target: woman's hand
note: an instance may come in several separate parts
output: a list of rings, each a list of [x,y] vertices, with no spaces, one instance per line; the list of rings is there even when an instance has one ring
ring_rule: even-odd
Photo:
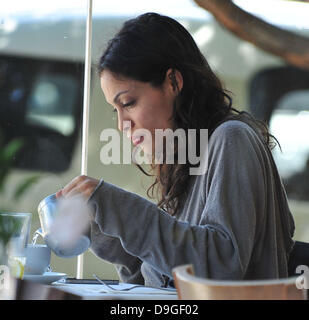
[[[81,195],[87,200],[88,200],[100,181],[97,179],[92,178],[84,175],[82,175],[75,178],[70,182],[62,189],[57,192],[56,194],[56,198],[62,197],[66,197],[65,198],[77,195]]]

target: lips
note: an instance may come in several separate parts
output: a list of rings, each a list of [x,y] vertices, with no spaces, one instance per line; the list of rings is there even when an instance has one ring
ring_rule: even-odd
[[[136,137],[132,137],[132,141],[135,146],[139,144],[144,140],[144,136],[138,136]]]

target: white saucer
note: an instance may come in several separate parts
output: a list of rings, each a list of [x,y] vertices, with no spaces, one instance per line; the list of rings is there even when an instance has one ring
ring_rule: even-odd
[[[51,284],[51,283],[67,277],[67,274],[63,273],[51,272],[45,272],[44,274],[40,275],[36,275],[24,274],[23,279],[26,280],[37,282],[44,284]]]

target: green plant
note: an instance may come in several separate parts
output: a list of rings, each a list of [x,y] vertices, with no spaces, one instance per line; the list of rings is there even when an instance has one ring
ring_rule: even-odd
[[[3,146],[0,138],[0,194],[4,192],[4,186],[8,176],[11,170],[12,164],[16,155],[18,151],[22,146],[22,140],[20,139],[16,139],[7,144]]]
[[[23,142],[21,138],[17,138],[4,145],[0,134],[0,195],[5,195],[6,190],[6,186],[7,180],[13,168],[14,159],[15,159],[19,151],[23,145]],[[4,217],[0,215],[0,246],[5,247],[9,241],[12,235],[18,227],[18,225],[12,222],[8,224]],[[39,180],[40,175],[36,175],[24,179],[17,185],[13,193],[12,199],[10,199],[12,203],[20,198],[31,186],[33,184]],[[0,203],[0,213],[10,211],[6,208],[3,208]]]
[[[19,222],[18,220],[13,220],[15,219],[8,220],[7,217],[0,215],[0,240],[2,243],[3,247],[5,247],[8,243],[9,242],[11,237],[18,228],[20,227]]]

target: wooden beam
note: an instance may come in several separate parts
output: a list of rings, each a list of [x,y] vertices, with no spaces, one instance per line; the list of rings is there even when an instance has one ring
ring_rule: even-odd
[[[290,64],[302,68],[309,69],[309,38],[275,26],[245,11],[229,0],[194,0],[199,6],[210,12],[221,25],[240,38],[253,44],[264,51],[268,52],[280,57]]]

